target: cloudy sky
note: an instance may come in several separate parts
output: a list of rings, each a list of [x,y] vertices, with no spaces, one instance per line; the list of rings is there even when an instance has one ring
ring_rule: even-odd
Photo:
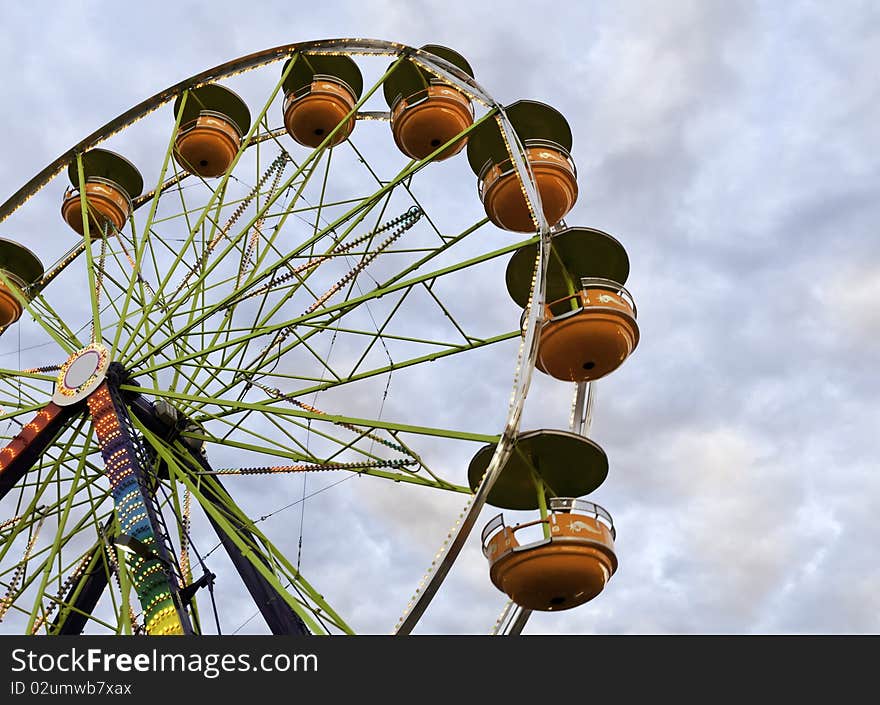
[[[567,222],[612,232],[626,246],[632,266],[628,286],[638,303],[641,343],[630,361],[599,384],[592,435],[610,457],[609,478],[593,497],[615,517],[620,568],[601,597],[576,610],[531,617],[528,634],[873,633],[880,631],[880,565],[877,462],[880,247],[875,225],[880,219],[880,97],[875,69],[880,63],[880,10],[871,2],[561,2],[510,2],[329,0],[302,12],[291,2],[233,3],[222,0],[209,4],[184,2],[133,5],[99,2],[5,4],[0,13],[0,66],[4,88],[2,124],[8,142],[0,166],[0,201],[77,141],[147,96],[218,63],[272,46],[336,36],[450,45],[468,58],[480,83],[502,104],[524,97],[551,103],[570,120],[581,195]],[[352,558],[328,575],[327,591],[348,608],[358,631],[389,632],[464,501],[461,496],[431,500],[423,527],[396,496],[346,490],[336,506],[341,513],[359,505],[364,565]],[[420,631],[486,634],[505,601],[491,585],[474,535]],[[570,390],[536,375],[522,428],[566,426]],[[223,607],[233,628],[252,615],[252,607],[232,601]],[[503,367],[501,399],[508,397],[514,362],[506,347]],[[316,553],[334,551],[333,542],[317,540]]]

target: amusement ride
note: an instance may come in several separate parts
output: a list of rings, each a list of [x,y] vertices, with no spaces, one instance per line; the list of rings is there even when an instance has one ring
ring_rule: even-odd
[[[286,45],[235,59],[180,82],[133,107],[63,153],[0,206],[0,473],[0,629],[31,634],[223,634],[217,606],[227,594],[247,598],[272,634],[352,634],[352,626],[288,547],[297,521],[271,532],[265,518],[284,500],[277,489],[299,477],[359,477],[375,495],[409,490],[406,498],[451,495],[462,509],[436,539],[437,551],[390,631],[411,634],[468,542],[480,540],[489,578],[507,602],[491,633],[519,634],[532,611],[564,611],[599,596],[618,568],[611,513],[587,498],[609,474],[608,457],[589,435],[596,381],[618,369],[640,342],[634,299],[625,288],[630,263],[621,242],[599,229],[565,223],[579,193],[570,125],[557,109],[532,99],[501,105],[482,87],[465,57],[442,45],[411,47],[389,41],[336,39]],[[456,364],[504,370],[506,407],[479,409],[484,428],[458,426]],[[574,391],[568,427],[520,429],[533,370]],[[485,505],[527,516],[518,522],[499,514],[481,528],[476,525]],[[230,567],[220,578],[211,563],[223,553]],[[345,508],[322,521],[346,523]],[[385,602],[382,594],[364,594],[359,599]]]

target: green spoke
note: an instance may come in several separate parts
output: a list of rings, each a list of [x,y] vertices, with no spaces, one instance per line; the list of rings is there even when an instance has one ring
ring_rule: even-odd
[[[73,352],[74,348],[69,341],[64,338],[62,333],[54,329],[50,321],[45,320],[34,308],[31,301],[27,299],[16,285],[12,283],[2,269],[0,269],[0,280],[7,290],[10,291],[22,307],[32,315],[38,322],[46,333],[48,333],[57,344],[68,353]]]
[[[374,196],[365,203],[363,202],[343,215],[320,231],[296,252],[296,255],[303,251],[305,247],[350,219],[355,218],[354,223],[350,226],[349,230],[364,218],[371,208],[378,200],[430,162],[430,156],[422,160],[412,162],[395,177],[379,189]],[[246,232],[253,224],[277,198],[269,199],[264,207],[248,223],[241,232]],[[225,308],[233,302],[234,298],[241,295],[234,293],[222,301],[216,308]],[[481,122],[493,116],[495,112],[490,112],[472,125],[466,132],[476,128]],[[287,264],[294,258],[294,254],[283,257],[276,267]],[[272,272],[264,272],[250,282],[251,284],[264,279]],[[226,250],[232,248],[231,243]],[[441,147],[437,152],[443,151]],[[145,357],[150,357],[148,352]],[[207,275],[207,271],[202,276]]]
[[[273,572],[262,562],[254,557],[252,547],[247,546],[243,539],[219,510],[203,496],[198,485],[189,478],[188,473],[179,463],[176,455],[139,423],[135,417],[135,423],[151,445],[167,464],[175,479],[188,488],[199,501],[201,505],[223,529],[245,554],[255,568],[273,585],[280,596],[289,604],[314,632],[321,631],[311,612],[289,595]],[[268,545],[268,541],[245,515],[237,507],[229,506],[228,501],[225,509],[234,515],[259,539]],[[333,615],[333,611],[315,592],[312,597]],[[201,480],[210,483],[211,478],[206,477]],[[304,580],[300,579],[302,583],[310,588]]]
[[[483,340],[476,340],[468,345],[461,345],[445,350],[390,364],[386,366],[348,376],[339,381],[343,384],[362,380],[394,371],[421,364],[438,360],[449,356],[517,338],[521,335],[520,331],[512,331],[508,333]],[[325,390],[340,384],[335,382],[324,382],[319,384],[295,390],[289,393],[295,396],[301,396],[315,392]]]
[[[42,595],[49,580],[53,560],[56,556],[60,559],[61,540],[75,497],[75,493],[71,492],[68,497],[59,519],[55,540],[46,561],[46,565],[42,579],[27,628],[28,633],[33,630],[34,621],[37,616],[37,609],[41,602]],[[78,484],[85,466],[86,457],[81,455],[72,484]],[[91,437],[91,431],[86,440],[87,443]]]
[[[461,263],[440,269],[424,275],[376,289],[368,293],[296,318],[266,326],[257,332],[237,338],[225,343],[216,344],[202,351],[205,354],[226,348],[232,345],[251,340],[256,337],[288,328],[336,311],[342,311],[369,300],[377,299],[390,293],[464,269],[512,252],[520,248],[524,243],[508,246],[481,256],[469,259]],[[146,367],[142,371],[149,372],[171,366],[176,362],[192,359],[193,355],[183,357],[171,362]]]
[[[442,437],[486,443],[497,442],[498,436],[445,429],[426,427],[330,414],[319,414],[303,410],[287,408],[275,405],[241,402],[225,399],[213,399],[206,403],[224,408],[224,412],[214,417],[249,410],[263,411],[279,416],[288,416],[326,421],[332,423],[344,423],[374,429],[389,429],[407,433]],[[205,400],[197,396],[180,394],[168,391],[151,390],[151,393],[162,398],[201,402]],[[140,388],[122,384],[121,389],[129,391],[138,392]]]

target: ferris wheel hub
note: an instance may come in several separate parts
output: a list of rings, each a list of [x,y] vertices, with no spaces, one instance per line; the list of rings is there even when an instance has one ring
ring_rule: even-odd
[[[109,350],[99,343],[93,343],[70,356],[66,362],[62,364],[56,383],[56,387],[53,397],[53,402],[60,406],[70,406],[83,400],[96,390],[105,379],[111,360],[111,356]]]

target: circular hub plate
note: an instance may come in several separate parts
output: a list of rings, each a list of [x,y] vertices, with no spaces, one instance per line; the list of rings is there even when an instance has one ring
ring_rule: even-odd
[[[86,398],[103,382],[110,363],[110,353],[103,345],[93,344],[73,354],[62,366],[56,384],[56,388],[53,397],[53,402],[60,406],[66,406],[74,404]]]
[[[578,434],[555,430],[538,430],[520,434],[517,438],[513,451],[503,468],[487,499],[488,504],[496,507],[518,510],[538,509],[538,497],[531,473],[532,468],[540,475],[546,485],[549,495],[564,497],[578,497],[588,494],[600,486],[607,476],[608,461],[605,453],[596,443]],[[476,491],[494,453],[495,445],[491,444],[480,449],[473,458],[468,469],[468,478],[471,489]]]

